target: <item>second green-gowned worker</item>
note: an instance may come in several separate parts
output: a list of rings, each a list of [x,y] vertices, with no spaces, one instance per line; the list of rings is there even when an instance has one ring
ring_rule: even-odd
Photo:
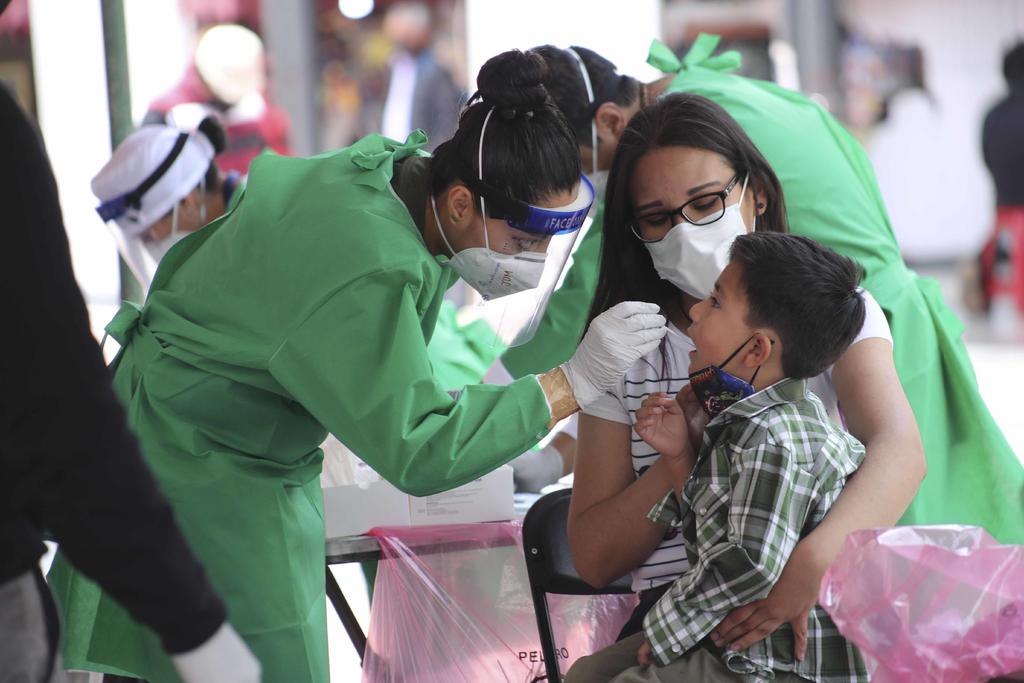
[[[435,380],[426,350],[445,292],[460,276],[487,298],[496,299],[535,287],[566,260],[552,251],[559,240],[569,245],[593,202],[593,189],[582,177],[575,137],[541,85],[546,64],[537,54],[511,51],[487,61],[478,76],[478,92],[461,115],[458,131],[431,156],[422,151],[426,137],[416,132],[404,143],[372,135],[345,149],[311,158],[259,157],[251,166],[247,185],[229,213],[175,245],[161,262],[144,307],[124,306],[107,329],[124,346],[115,364],[115,387],[183,530],[228,606],[229,619],[263,665],[264,681],[296,683],[328,680],[319,445],[329,431],[393,484],[418,496],[462,485],[522,453],[547,433],[549,425],[597,399],[665,335],[665,321],[653,304],[627,302],[597,319],[572,358],[559,367],[503,386],[476,385],[451,393]],[[98,593],[61,557],[50,575],[67,623],[64,663],[72,668],[134,676],[156,683],[178,680],[153,634],[133,622],[109,597]]]

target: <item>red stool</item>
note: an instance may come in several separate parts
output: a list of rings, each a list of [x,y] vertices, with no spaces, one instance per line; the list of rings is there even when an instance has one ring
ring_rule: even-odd
[[[1024,313],[1024,206],[1004,206],[997,209],[996,224],[992,235],[984,245],[981,255],[981,271],[982,285],[986,303],[990,305],[993,300],[1004,297],[1012,300],[1018,312]]]

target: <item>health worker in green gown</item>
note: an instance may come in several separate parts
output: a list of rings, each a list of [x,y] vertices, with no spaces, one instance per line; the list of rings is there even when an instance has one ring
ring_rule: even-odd
[[[426,349],[447,288],[461,276],[484,296],[495,300],[536,286],[552,262],[549,245],[577,230],[593,201],[593,188],[582,178],[575,138],[541,84],[546,64],[537,54],[512,51],[489,60],[478,75],[478,92],[462,114],[456,134],[431,156],[422,151],[426,138],[418,131],[403,143],[372,135],[343,150],[304,159],[262,155],[252,163],[246,186],[227,214],[176,244],[162,260],[144,307],[124,306],[107,329],[122,345],[113,377],[132,424],[186,535],[228,607],[230,621],[262,663],[265,682],[320,683],[328,679],[322,503],[318,478],[325,435],[330,432],[401,490],[420,496],[450,489],[480,476],[530,448],[554,423],[604,394],[641,355],[656,347],[667,328],[653,304],[627,302],[596,321],[572,358],[557,368],[503,386],[470,385],[455,397],[435,380]],[[66,666],[136,676],[154,683],[177,680],[153,635],[137,625],[107,597],[88,590],[84,579],[60,557],[51,578],[67,622]]]
[[[668,92],[692,92],[723,106],[767,159],[783,189],[789,230],[815,239],[858,261],[867,272],[863,285],[883,311],[894,341],[869,337],[851,348],[830,375],[847,426],[867,445],[867,460],[824,525],[798,547],[782,578],[767,599],[733,612],[722,629],[743,646],[785,620],[799,621],[804,609],[816,600],[816,586],[849,529],[890,524],[960,523],[982,525],[1003,542],[1024,542],[1024,473],[979,395],[973,370],[960,337],[963,327],[942,301],[937,282],[917,276],[904,265],[870,164],[861,146],[820,106],[797,93],[763,81],[734,75],[741,62],[737,53],[714,54],[718,38],[702,34],[682,61],[657,41],[651,47],[650,62],[668,75],[650,84],[619,74],[612,63],[587,49],[537,48],[549,63],[548,89],[578,136],[584,171],[599,178],[610,166],[627,125],[641,108]],[[556,290],[533,341],[505,353],[502,361],[513,377],[529,371],[533,363],[557,362],[585,328],[588,312],[577,304],[595,294],[602,230],[591,230],[575,253],[571,270],[566,274],[567,296]],[[613,552],[638,564],[646,557],[644,549],[627,548],[639,535],[608,533],[608,521],[628,524],[618,505],[636,500],[635,477],[614,483],[609,466],[577,457],[575,491],[579,495],[586,485],[588,470],[595,474],[594,494],[613,514],[605,518],[597,507],[585,516],[594,526],[575,521],[580,538],[590,538],[588,549],[616,577],[631,568],[605,562]],[[583,506],[586,496],[573,496]]]
[[[110,229],[120,253],[144,291],[148,290],[159,262],[174,244],[225,212],[240,181],[238,172],[222,173],[213,159],[226,147],[226,135],[220,123],[211,115],[202,120],[193,132],[166,125],[144,125],[130,134],[117,146],[111,157],[91,182],[93,192],[101,203],[97,211]]]

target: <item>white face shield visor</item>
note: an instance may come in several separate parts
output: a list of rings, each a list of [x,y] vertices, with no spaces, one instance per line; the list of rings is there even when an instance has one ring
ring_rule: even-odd
[[[166,126],[144,126],[127,138],[117,149],[111,159],[92,181],[93,193],[102,201],[96,211],[110,228],[122,256],[142,286],[148,289],[160,260],[174,243],[186,236],[179,226],[179,207],[182,200],[196,188],[205,189],[205,177],[215,153],[212,144],[200,133],[188,133]],[[157,242],[149,238],[148,229],[169,213],[172,223],[169,235]],[[200,220],[205,223],[205,201],[200,206]]]
[[[481,131],[476,178],[466,184],[480,199],[481,214],[492,219],[502,219],[511,227],[528,237],[547,244],[543,250],[526,251],[513,255],[493,253],[485,221],[485,244],[483,248],[466,249],[452,256],[452,264],[462,275],[464,270],[470,274],[465,280],[485,298],[477,313],[488,321],[496,333],[496,341],[509,346],[525,344],[533,338],[552,293],[561,283],[571,254],[595,200],[594,190],[589,180],[581,175],[575,199],[563,207],[541,207],[517,200],[488,184],[482,176],[484,135],[493,110],[487,114]],[[509,294],[502,293],[499,286],[508,282]]]

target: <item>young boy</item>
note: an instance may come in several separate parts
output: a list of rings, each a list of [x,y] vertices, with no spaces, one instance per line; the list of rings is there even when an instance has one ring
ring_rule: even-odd
[[[858,290],[861,270],[850,260],[804,237],[764,232],[739,236],[732,246],[731,261],[718,280],[711,296],[692,309],[688,334],[696,345],[690,359],[690,384],[677,396],[650,396],[637,413],[636,432],[670,462],[677,486],[650,513],[651,520],[680,530],[690,566],[646,616],[643,632],[593,655],[586,669],[606,671],[628,651],[635,652],[639,664],[611,677],[617,683],[649,681],[868,681],[862,658],[819,606],[810,613],[807,654],[801,662],[792,659],[794,633],[786,623],[767,638],[741,652],[717,646],[708,636],[733,608],[764,597],[777,581],[796,542],[819,524],[864,456],[863,445],[831,423],[819,398],[808,392],[806,380],[829,368],[850,345],[864,321],[864,303]],[[566,682],[580,680],[570,671]]]

